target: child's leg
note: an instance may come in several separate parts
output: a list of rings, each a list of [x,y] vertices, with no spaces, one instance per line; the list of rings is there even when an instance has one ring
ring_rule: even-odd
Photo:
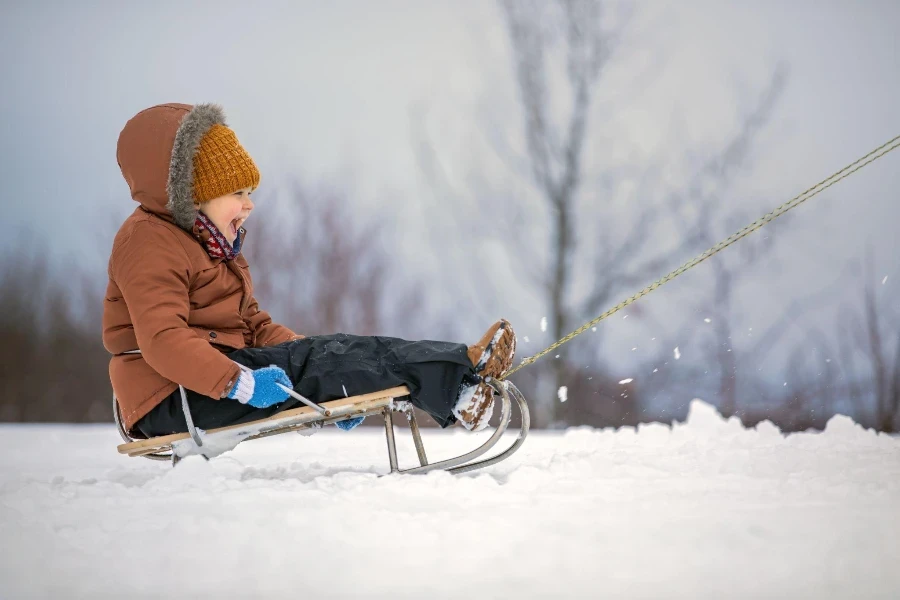
[[[474,377],[475,370],[463,344],[434,341],[408,341],[397,338],[335,334],[307,338],[265,348],[247,348],[230,353],[229,357],[237,363],[256,369],[274,364],[284,369],[293,383],[294,390],[315,403],[406,385],[411,390],[411,403],[427,413],[443,428],[457,421],[452,413],[464,376]],[[293,399],[265,409],[258,409],[231,399],[212,399],[188,390],[187,394],[193,421],[198,428],[209,429],[265,418],[301,404]],[[181,404],[180,392],[176,391],[137,423],[137,428],[149,437],[187,431]]]
[[[263,409],[259,409],[230,399],[214,399],[186,389],[191,416],[196,427],[207,430],[266,418],[285,409],[282,404]],[[176,390],[136,423],[136,428],[149,438],[176,433],[187,432],[187,426],[183,411],[180,391]]]
[[[254,369],[275,364],[285,370],[293,383],[295,391],[316,403],[363,394],[397,386],[407,386],[411,392],[410,398],[413,405],[428,413],[440,426],[445,427],[455,422],[452,409],[456,403],[461,383],[466,375],[474,376],[474,367],[467,354],[467,345],[437,341],[409,341],[392,337],[334,334],[306,338],[267,348],[251,348],[235,351],[228,356],[239,363]]]

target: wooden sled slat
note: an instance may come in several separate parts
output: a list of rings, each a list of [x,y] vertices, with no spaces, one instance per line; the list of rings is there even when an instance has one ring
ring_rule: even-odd
[[[297,429],[310,422],[323,420],[323,416],[311,407],[305,406],[285,411],[264,419],[207,430],[207,435],[240,430],[256,430],[252,437],[262,437],[282,430]],[[331,412],[330,418],[324,419],[329,422],[340,420],[349,416],[360,416],[364,413],[380,412],[396,398],[408,395],[410,391],[404,385],[376,392],[321,403],[322,406]],[[140,456],[170,449],[173,443],[190,438],[190,434],[186,432],[136,441],[118,445],[117,449],[119,453],[131,456]]]

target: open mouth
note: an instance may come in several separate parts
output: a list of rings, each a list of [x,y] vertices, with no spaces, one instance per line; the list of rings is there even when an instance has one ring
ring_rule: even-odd
[[[239,229],[244,219],[236,218],[229,224],[230,231],[232,236],[236,237]]]

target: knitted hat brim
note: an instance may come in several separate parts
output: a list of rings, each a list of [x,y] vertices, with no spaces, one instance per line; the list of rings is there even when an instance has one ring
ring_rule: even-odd
[[[227,126],[223,109],[217,104],[197,104],[189,111],[182,121],[176,133],[173,146],[166,189],[168,197],[167,208],[178,226],[189,232],[193,229],[197,215],[192,189],[194,175],[193,158],[204,135],[215,125]]]

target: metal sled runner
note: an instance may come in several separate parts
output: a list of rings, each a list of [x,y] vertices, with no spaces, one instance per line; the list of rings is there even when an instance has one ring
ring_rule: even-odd
[[[408,402],[395,400],[409,394],[407,387],[397,387],[372,393],[335,400],[316,405],[288,388],[282,388],[306,406],[285,411],[269,418],[205,431],[197,429],[193,424],[184,389],[180,388],[182,401],[188,432],[145,439],[133,439],[124,428],[116,399],[113,395],[113,411],[118,430],[125,443],[118,446],[118,452],[129,456],[176,462],[184,457],[197,454],[210,458],[233,448],[241,442],[289,432],[318,429],[325,425],[363,416],[383,415],[390,468],[391,473],[424,473],[435,470],[443,470],[454,473],[463,473],[496,464],[509,457],[524,443],[530,427],[530,414],[524,397],[515,385],[506,381],[488,380],[501,402],[500,423],[489,439],[476,449],[460,456],[432,463],[428,461],[412,405]],[[420,466],[406,469],[399,469],[394,433],[393,412],[405,413],[416,449]],[[497,444],[507,429],[511,420],[513,399],[522,417],[518,437],[506,450],[488,458],[481,458]]]

